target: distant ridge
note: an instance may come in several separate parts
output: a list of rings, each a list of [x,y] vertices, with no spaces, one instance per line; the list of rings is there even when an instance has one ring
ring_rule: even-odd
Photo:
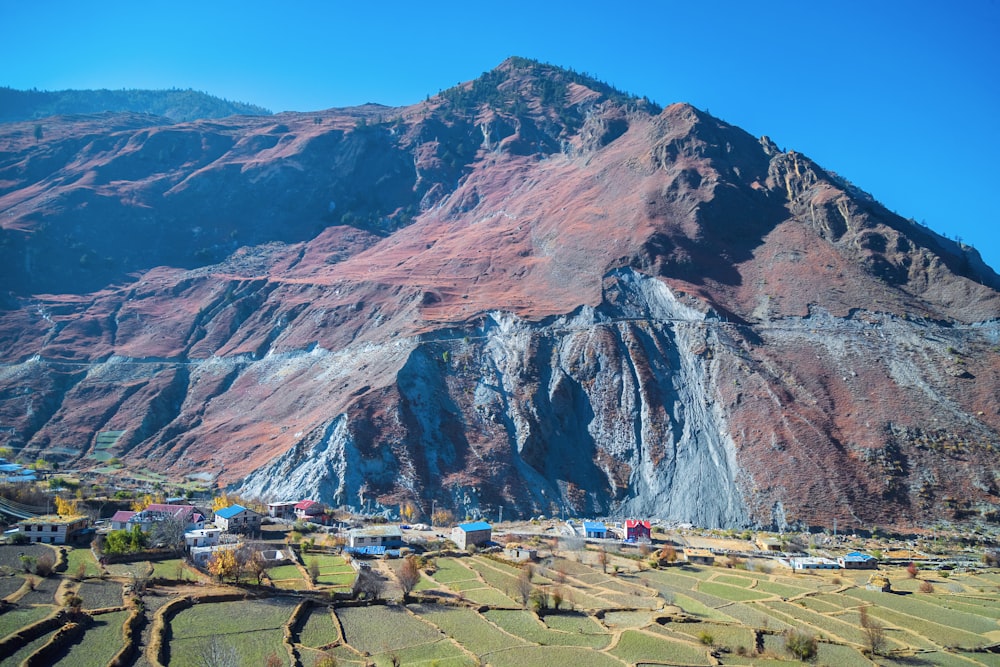
[[[0,87],[0,123],[34,120],[57,115],[86,114],[108,111],[146,113],[165,117],[178,122],[200,119],[214,119],[235,115],[270,116],[272,111],[259,106],[227,100],[189,89],[157,90],[69,90],[57,91],[19,90],[7,87]]]

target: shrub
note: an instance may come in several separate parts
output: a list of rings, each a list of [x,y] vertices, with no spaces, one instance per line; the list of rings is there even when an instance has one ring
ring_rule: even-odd
[[[35,565],[35,573],[42,577],[47,577],[53,572],[55,563],[53,555],[49,554],[44,554],[37,558]]]
[[[818,648],[818,643],[815,637],[801,630],[788,630],[785,634],[785,648],[794,657],[802,661],[810,661],[817,656]]]
[[[701,643],[705,645],[710,646],[714,644],[714,636],[710,633],[706,631],[702,631],[698,634],[698,638]]]
[[[930,581],[922,581],[919,587],[919,591],[923,593],[929,594],[934,592],[934,587]]]
[[[914,562],[911,562],[907,565],[906,570],[909,578],[916,578],[918,574],[919,570],[917,566]]]

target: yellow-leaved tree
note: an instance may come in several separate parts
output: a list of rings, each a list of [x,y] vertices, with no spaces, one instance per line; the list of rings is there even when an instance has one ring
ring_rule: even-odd
[[[164,496],[161,494],[146,494],[141,497],[134,500],[131,504],[132,511],[139,512],[144,510],[152,504],[160,504],[164,503]]]
[[[56,495],[55,500],[56,513],[60,516],[76,516],[80,514],[77,500],[73,499],[65,499]]]
[[[234,581],[238,581],[240,570],[235,551],[231,549],[220,549],[214,553],[208,564],[208,569],[211,574],[218,577],[221,582],[227,577],[232,577]]]

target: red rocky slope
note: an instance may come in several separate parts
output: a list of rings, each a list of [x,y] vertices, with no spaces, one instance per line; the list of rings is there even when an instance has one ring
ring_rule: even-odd
[[[995,401],[1000,373],[1000,280],[973,252],[889,212],[863,193],[809,161],[680,103],[660,110],[572,73],[513,58],[482,78],[410,108],[377,107],[158,126],[141,117],[70,118],[37,145],[15,124],[0,134],[0,197],[7,306],[0,321],[0,415],[9,447],[76,465],[93,465],[97,432],[124,430],[112,453],[177,477],[206,471],[257,496],[317,495],[340,504],[418,502],[477,512],[504,504],[506,511],[646,514],[707,525],[920,523],[941,517],[993,511],[999,418]]]

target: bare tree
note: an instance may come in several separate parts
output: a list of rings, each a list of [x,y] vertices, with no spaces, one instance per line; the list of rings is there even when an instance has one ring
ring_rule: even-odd
[[[249,542],[244,545],[245,553],[244,558],[246,562],[245,569],[255,576],[257,585],[261,585],[267,569],[267,562],[264,557],[264,553],[265,545],[259,542]]]
[[[384,591],[385,585],[385,581],[379,574],[369,567],[362,567],[359,571],[352,591],[355,598],[363,596],[367,600],[376,600],[380,599]]]
[[[209,643],[203,647],[200,653],[200,664],[206,667],[240,667],[240,659],[234,647],[225,643],[218,637],[213,637]]]
[[[152,528],[151,533],[151,541],[153,545],[161,545],[166,548],[171,549],[179,549],[183,547],[184,543],[185,526],[184,522],[173,516],[169,516],[155,523]]]
[[[404,603],[409,595],[420,580],[421,576],[415,555],[409,555],[404,559],[397,576],[403,595]]]
[[[525,564],[520,571],[516,583],[516,593],[517,597],[521,602],[523,607],[527,607],[533,588],[532,580],[533,574],[533,567],[529,564]]]
[[[609,560],[608,554],[605,548],[602,545],[598,550],[597,555],[597,559],[602,568],[602,572],[606,574]]]
[[[867,647],[873,657],[882,654],[886,647],[885,627],[878,620],[871,617],[868,612],[868,605],[860,607],[860,623],[864,633]]]

